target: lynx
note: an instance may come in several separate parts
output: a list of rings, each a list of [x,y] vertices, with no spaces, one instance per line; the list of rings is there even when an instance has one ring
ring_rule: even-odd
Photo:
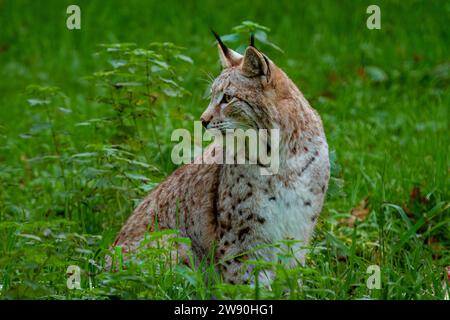
[[[279,162],[278,173],[271,175],[260,175],[259,164],[187,164],[179,168],[146,197],[125,223],[113,244],[128,252],[136,250],[146,233],[155,229],[155,220],[159,229],[180,229],[181,235],[192,239],[191,248],[180,247],[178,254],[186,259],[187,250],[191,250],[197,262],[214,250],[214,261],[224,280],[230,284],[253,282],[252,268],[246,259],[263,259],[267,261],[276,261],[278,249],[270,245],[277,241],[287,239],[296,240],[293,250],[295,258],[287,264],[292,267],[305,261],[305,246],[310,240],[323,205],[330,173],[327,142],[320,117],[289,77],[251,42],[242,55],[228,48],[215,33],[218,43],[219,56],[223,69],[212,85],[210,103],[200,118],[205,128],[222,130],[243,128],[264,129],[278,128],[280,133]],[[214,159],[217,153],[224,152],[212,144],[205,151],[204,157]],[[270,281],[273,275],[265,272],[265,280]]]

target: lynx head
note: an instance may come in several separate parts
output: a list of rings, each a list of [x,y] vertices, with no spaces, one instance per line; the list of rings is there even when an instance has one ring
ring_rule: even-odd
[[[292,95],[292,90],[298,92],[298,90],[281,70],[264,54],[253,46],[253,36],[250,44],[246,49],[244,55],[238,53],[225,46],[218,35],[214,33],[218,42],[219,56],[223,69],[220,75],[214,80],[211,90],[211,102],[201,117],[202,124],[209,129],[218,129],[223,132],[227,129],[268,129],[280,127],[280,108],[278,108],[280,99],[285,99]]]

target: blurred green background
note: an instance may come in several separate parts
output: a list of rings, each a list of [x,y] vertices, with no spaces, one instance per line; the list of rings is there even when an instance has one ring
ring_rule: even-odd
[[[256,45],[290,76],[323,119],[332,155],[333,173],[331,188],[315,242],[329,248],[327,265],[320,270],[329,280],[312,285],[319,293],[297,296],[301,298],[432,298],[441,286],[443,268],[449,265],[449,213],[448,188],[450,41],[450,1],[376,1],[381,10],[381,30],[368,30],[366,8],[374,1],[115,1],[0,1],[0,254],[0,281],[4,288],[4,297],[71,297],[63,288],[64,275],[52,276],[56,269],[63,270],[70,261],[97,259],[96,248],[106,248],[133,208],[150,188],[176,167],[168,161],[171,149],[170,134],[173,129],[183,127],[190,129],[208,103],[205,93],[211,78],[221,72],[211,27],[220,34],[228,34],[243,21],[250,20],[270,28],[269,39],[282,49],[283,53],[257,41]],[[83,157],[91,144],[106,145],[112,143],[112,129],[105,125],[92,130],[76,124],[110,115],[109,107],[94,101],[99,89],[85,78],[104,68],[102,58],[94,54],[102,43],[132,42],[143,48],[150,43],[168,41],[185,48],[184,53],[192,58],[193,64],[174,65],[177,79],[192,94],[181,98],[168,99],[155,110],[154,130],[149,130],[150,122],[140,121],[145,147],[151,156],[144,157],[144,151],[133,154],[132,158],[156,167],[152,175],[140,167],[137,179],[115,180],[115,175],[129,174],[120,166],[105,167],[110,158],[74,163],[71,159]],[[52,143],[52,131],[41,126],[43,113],[27,103],[26,87],[31,84],[59,87],[66,96],[58,106],[71,111],[66,114],[55,113],[51,121],[60,142],[57,158],[41,158],[55,153]],[[363,280],[366,264],[382,264],[386,266],[385,279],[389,284],[376,296],[355,284]],[[72,3],[81,7],[81,30],[68,30],[66,9]],[[83,244],[71,239],[63,250],[56,238],[41,236],[49,230],[52,234],[83,235]],[[349,220],[356,211],[365,213],[355,227]],[[64,160],[68,182],[61,183],[61,164],[58,157]],[[24,237],[20,234],[35,235],[41,240]],[[191,292],[187,290],[180,298],[189,298]],[[355,254],[363,260],[351,260]],[[52,247],[48,252],[39,246]],[[162,297],[154,293],[145,297]],[[341,285],[330,288],[337,280]],[[58,260],[49,257],[60,254]]]

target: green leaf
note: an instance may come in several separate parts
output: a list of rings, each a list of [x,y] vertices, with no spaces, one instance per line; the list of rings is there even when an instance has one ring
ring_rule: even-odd
[[[175,57],[176,58],[183,61],[188,63],[193,64],[194,62],[191,57],[182,54],[179,54],[175,55]]]
[[[67,108],[59,107],[58,110],[62,113],[68,114],[72,113],[72,110]]]
[[[168,241],[170,243],[172,242],[181,244],[185,244],[189,246],[190,246],[192,242],[190,238],[180,237],[172,237],[174,238],[169,238]]]
[[[233,34],[229,34],[221,36],[221,40],[225,42],[236,42],[240,40],[240,35],[236,33],[231,33]]]
[[[402,219],[405,223],[408,229],[412,228],[413,226],[412,222],[401,207],[397,205],[389,203],[386,203],[382,206],[395,209],[400,215]]]
[[[49,123],[37,123],[32,126],[30,130],[30,133],[34,135],[35,134],[37,134],[52,127],[53,126]]]
[[[435,79],[442,80],[449,80],[450,78],[450,63],[442,63],[444,64],[437,65],[430,73],[431,77]]]
[[[73,158],[79,158],[94,157],[98,156],[98,153],[94,152],[86,152],[84,153],[78,153],[71,156]]]
[[[263,31],[259,30],[254,33],[255,39],[256,39],[264,43],[267,43],[268,39],[267,41],[267,33]]]
[[[403,247],[405,243],[415,236],[417,231],[421,226],[425,224],[426,220],[422,217],[421,217],[414,226],[410,228],[404,233],[403,234],[400,240],[400,243],[395,246],[392,250],[391,254],[393,254],[399,250]]]
[[[233,28],[232,30],[236,32],[244,33],[248,32],[248,33],[257,31],[258,30],[262,30],[268,32],[270,32],[270,28],[267,27],[259,24],[252,21],[247,20],[245,21],[244,21],[239,25]]]
[[[113,60],[109,60],[109,62],[112,66],[112,67],[116,69],[121,67],[127,65],[128,62],[125,60],[119,60],[111,59]]]
[[[379,67],[373,66],[369,66],[365,68],[365,70],[366,72],[371,81],[375,82],[379,82],[379,83],[387,81],[388,77],[386,73],[381,69]]]
[[[169,65],[165,62],[160,60],[154,59],[150,59],[151,62],[160,67],[164,69],[168,69],[169,67]]]
[[[148,182],[150,183],[143,184],[145,185],[140,185],[139,188],[145,192],[147,193],[154,189],[157,185],[158,187],[158,183]]]
[[[30,106],[31,106],[48,105],[50,102],[50,100],[44,99],[29,99],[27,100]]]
[[[29,234],[17,234],[17,236],[25,238],[30,239],[37,241],[42,242],[42,239],[39,237],[35,235]]]
[[[125,176],[133,180],[137,180],[147,182],[145,181],[150,181],[150,179],[142,175],[138,174],[129,173],[125,173]]]
[[[141,82],[119,82],[114,84],[114,87],[118,88],[125,87],[131,87],[142,86],[145,84]]]
[[[177,89],[169,88],[164,88],[162,90],[164,94],[170,97],[181,97],[183,95],[181,91]]]

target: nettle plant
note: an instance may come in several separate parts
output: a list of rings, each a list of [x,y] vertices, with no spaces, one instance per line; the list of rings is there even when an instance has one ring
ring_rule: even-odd
[[[90,173],[107,177],[102,184],[103,189],[112,184],[118,192],[134,201],[131,207],[126,206],[121,214],[127,215],[139,201],[141,196],[150,191],[160,179],[167,174],[170,152],[170,146],[162,142],[164,131],[173,127],[166,122],[168,110],[178,99],[190,94],[181,84],[183,78],[175,70],[180,70],[182,64],[193,63],[192,59],[182,53],[183,49],[171,43],[152,43],[146,49],[138,47],[132,43],[99,44],[99,50],[96,54],[103,68],[86,78],[97,88],[96,102],[106,109],[107,117],[90,119],[77,124],[77,126],[92,127],[96,131],[101,130],[102,136],[107,136],[109,141],[101,141],[88,146],[89,152],[74,156],[85,159],[94,156],[101,170]],[[135,190],[135,194],[130,194],[129,190]],[[115,183],[110,182],[118,179],[122,180]]]
[[[27,88],[27,100],[32,121],[28,131],[21,134],[21,138],[29,142],[22,156],[26,172],[22,182],[31,186],[36,205],[22,210],[25,220],[31,215],[41,223],[21,225],[17,224],[5,226],[11,236],[26,240],[33,239],[33,250],[24,250],[21,255],[24,265],[35,260],[35,252],[40,252],[42,257],[34,269],[43,270],[56,267],[51,263],[56,259],[55,252],[42,249],[49,247],[61,248],[61,240],[72,236],[81,239],[91,239],[90,234],[104,233],[105,237],[96,237],[94,242],[67,243],[66,259],[59,264],[52,281],[64,284],[65,267],[70,262],[81,267],[84,275],[89,275],[89,284],[96,284],[95,276],[103,271],[101,267],[103,260],[102,249],[108,248],[110,241],[106,226],[117,225],[131,212],[140,198],[152,189],[164,172],[164,153],[170,155],[158,139],[163,122],[154,119],[166,118],[167,109],[179,98],[190,94],[180,84],[182,80],[175,72],[174,65],[192,63],[191,59],[182,53],[182,49],[170,43],[152,43],[147,50],[132,44],[100,45],[99,62],[105,67],[88,78],[97,90],[95,100],[101,116],[80,122],[75,103],[57,87],[32,85]],[[24,281],[12,278],[4,281],[4,287],[12,290],[24,285]],[[47,291],[42,294],[60,293],[63,288],[59,286]],[[38,283],[42,273],[36,273],[33,277],[33,283]],[[80,297],[91,293],[81,292]],[[30,248],[22,242],[24,249]]]
[[[159,132],[165,121],[155,121],[156,117],[164,119],[167,109],[177,98],[190,94],[179,84],[182,79],[175,73],[173,66],[178,63],[192,63],[191,59],[182,53],[182,49],[170,43],[153,43],[145,50],[133,44],[121,44],[101,45],[99,54],[100,62],[107,67],[89,77],[98,92],[95,100],[99,105],[101,116],[79,122],[75,121],[74,102],[57,87],[31,85],[27,88],[28,102],[32,116],[32,124],[29,130],[20,136],[29,142],[29,149],[22,155],[26,171],[24,175],[35,188],[34,196],[39,204],[34,215],[49,217],[56,216],[81,220],[84,231],[91,233],[101,232],[103,223],[116,216],[126,216],[141,198],[146,193],[165,175],[163,168],[166,164],[163,156],[171,154],[164,149],[171,147],[159,141]]]
[[[174,64],[179,61],[193,63],[192,59],[182,53],[182,48],[170,43],[151,43],[148,49],[139,48],[133,43],[116,43],[114,44],[103,44],[99,46],[101,50],[96,54],[107,60],[108,67],[93,74],[89,79],[94,82],[96,86],[100,88],[100,93],[96,98],[97,102],[110,106],[114,112],[109,119],[114,128],[114,134],[111,141],[117,145],[125,145],[132,153],[142,153],[148,163],[158,163],[163,164],[162,146],[155,123],[158,111],[166,108],[169,99],[176,98],[182,98],[190,93],[179,83],[183,80],[175,71]],[[156,147],[158,155],[149,155],[147,143],[151,143],[150,147]],[[148,139],[148,124],[150,124],[150,132],[154,139]]]
[[[68,162],[69,154],[74,151],[72,141],[69,133],[64,125],[65,119],[72,111],[69,106],[69,98],[57,87],[48,86],[30,85],[26,90],[28,97],[27,101],[32,111],[32,124],[28,131],[19,135],[22,139],[30,141],[29,148],[21,155],[28,172],[24,177],[25,182],[33,185],[36,197],[42,196],[41,201],[45,203],[56,203],[55,214],[65,213],[65,217],[70,217],[71,210],[69,207],[69,183],[71,172],[68,167]],[[51,187],[53,192],[50,200],[46,187]],[[48,167],[47,171],[41,170]],[[35,167],[39,169],[34,171]],[[40,206],[35,209],[39,210]]]
[[[167,123],[167,113],[172,105],[190,93],[180,84],[183,80],[175,70],[180,70],[183,64],[192,63],[192,59],[182,53],[183,49],[171,43],[152,43],[145,49],[130,43],[99,44],[99,50],[96,54],[102,69],[86,78],[95,86],[97,94],[94,99],[107,114],[101,118],[90,119],[76,124],[77,126],[92,130],[93,142],[86,147],[87,151],[73,156],[78,161],[96,161],[88,173],[96,180],[96,187],[106,190],[112,198],[128,205],[120,205],[116,214],[125,217],[140,200],[143,195],[151,190],[159,180],[167,174],[168,158],[170,154],[169,145],[162,143],[165,128],[171,129],[172,125]],[[129,203],[131,198],[135,203]],[[97,201],[98,205],[103,205]]]
[[[62,217],[80,222],[82,231],[88,233],[98,233],[103,223],[115,216],[128,213],[134,204],[130,203],[130,199],[136,199],[150,188],[146,183],[151,181],[144,175],[159,171],[151,165],[137,160],[139,156],[126,146],[110,143],[107,124],[113,121],[107,117],[87,120],[81,123],[74,123],[73,115],[75,108],[71,107],[70,99],[56,87],[31,85],[27,88],[28,102],[32,111],[33,123],[28,131],[20,135],[24,139],[30,141],[29,148],[24,153],[22,157],[28,172],[24,177],[26,183],[34,189],[33,197],[38,203],[30,214],[37,218]],[[92,126],[94,130],[85,135],[84,141],[73,140],[74,132],[81,133],[81,127]]]
[[[231,43],[237,45],[236,50],[237,52],[242,53],[244,52],[248,44],[248,38],[252,33],[257,42],[264,45],[272,48],[280,52],[284,52],[281,48],[272,42],[268,38],[268,34],[271,30],[267,27],[259,24],[252,21],[244,21],[239,25],[235,26],[232,30],[233,32],[229,34],[221,36],[222,41]]]

